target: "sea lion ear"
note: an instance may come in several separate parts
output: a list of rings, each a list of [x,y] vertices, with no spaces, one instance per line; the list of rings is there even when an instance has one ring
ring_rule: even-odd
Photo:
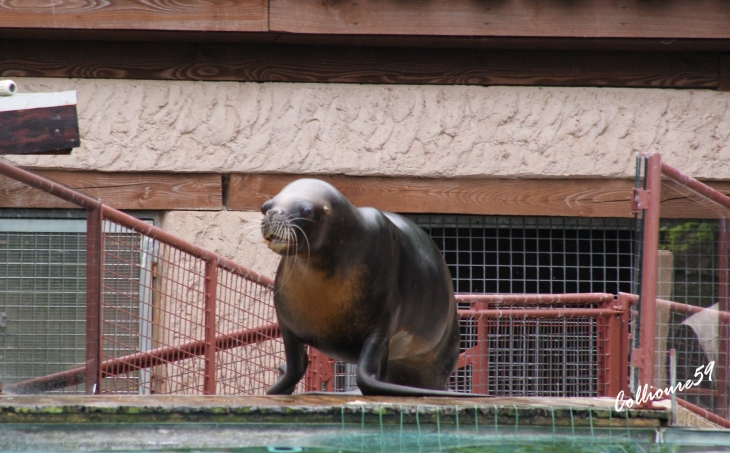
[[[324,206],[323,209],[325,214],[329,214],[331,211],[330,207],[328,206]]]

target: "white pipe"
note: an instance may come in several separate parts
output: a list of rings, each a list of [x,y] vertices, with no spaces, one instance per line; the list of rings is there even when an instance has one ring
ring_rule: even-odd
[[[17,85],[14,81],[10,80],[0,80],[0,96],[12,96],[17,90]]]

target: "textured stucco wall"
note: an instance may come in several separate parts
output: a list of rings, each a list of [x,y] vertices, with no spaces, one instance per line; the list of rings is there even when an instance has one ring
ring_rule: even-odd
[[[213,251],[240,264],[270,277],[274,277],[279,260],[279,256],[267,248],[264,243],[260,231],[260,224],[263,216],[257,212],[222,211],[218,212],[188,211],[172,211],[165,214],[162,220],[162,228],[169,232],[197,245]]]
[[[343,173],[353,175],[490,176],[509,177],[632,177],[635,152],[661,152],[666,161],[700,178],[730,179],[730,93],[706,90],[433,86],[198,82],[16,78],[21,92],[77,91],[82,145],[69,156],[12,156],[8,159],[29,166],[108,171]],[[258,228],[260,213],[222,212],[167,212],[162,227],[194,243],[213,250],[259,272],[273,277],[279,258],[263,245]]]
[[[627,177],[633,175],[634,152],[661,152],[668,162],[700,178],[730,179],[730,94],[707,90],[433,86],[193,82],[16,78],[22,92],[78,90],[82,147],[69,156],[13,157],[16,162],[33,166],[111,171],[230,172],[273,172],[451,176],[485,175],[507,177]]]

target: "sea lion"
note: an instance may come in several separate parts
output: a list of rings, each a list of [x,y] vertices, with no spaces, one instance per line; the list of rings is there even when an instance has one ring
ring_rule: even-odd
[[[291,394],[306,371],[308,360],[305,346],[310,345],[332,358],[357,365],[356,382],[363,395],[439,396],[458,395],[447,391],[448,381],[458,361],[460,333],[451,277],[444,259],[432,239],[414,223],[398,215],[369,208],[356,208],[337,190],[329,184],[316,179],[300,179],[286,186],[278,195],[263,204],[262,234],[269,248],[282,256],[275,280],[274,303],[285,348],[286,365],[283,373],[267,394]]]

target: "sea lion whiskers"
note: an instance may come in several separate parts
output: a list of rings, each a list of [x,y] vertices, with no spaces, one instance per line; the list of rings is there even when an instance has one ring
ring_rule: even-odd
[[[300,280],[295,288],[295,290],[300,286],[303,280],[307,270],[309,269],[311,250],[310,243],[305,231],[297,225],[291,225],[291,230],[289,230],[293,233],[295,228],[301,231],[302,236],[306,242],[307,246],[307,261],[305,265],[305,270],[302,274]],[[299,254],[295,254],[294,259],[295,263],[298,258],[299,258]],[[296,234],[294,234],[295,246],[297,245],[296,243],[297,239]],[[294,266],[292,266],[291,272],[293,272]],[[308,218],[303,220],[309,220]]]
[[[263,228],[263,225],[254,223],[255,224],[250,224],[243,227],[242,231],[249,239],[253,239],[254,234],[256,234],[258,230],[259,231],[263,231],[262,226]],[[241,222],[244,223],[248,223],[246,222]]]
[[[309,267],[310,259],[310,253],[311,249],[309,240],[306,233],[303,228],[293,223],[293,221],[300,220],[308,220],[313,222],[312,220],[298,217],[288,216],[283,223],[287,224],[283,226],[286,228],[287,242],[293,245],[294,250],[299,250],[299,240],[295,230],[299,230],[307,245],[307,261],[305,265],[305,270],[295,288],[298,288],[302,281]],[[300,253],[294,253],[292,265],[290,266],[289,273],[283,283],[282,287],[287,284],[294,272],[294,266],[299,258]]]
[[[261,230],[264,237],[269,243],[272,250],[289,257],[287,260],[291,260],[291,264],[287,273],[282,275],[282,287],[288,284],[295,270],[294,265],[299,258],[299,249],[300,239],[297,234],[298,230],[306,243],[306,248],[307,260],[304,267],[305,271],[309,268],[311,247],[310,242],[305,230],[294,222],[300,221],[307,221],[314,222],[313,220],[293,215],[289,215],[284,218],[279,217],[267,218],[262,219]],[[296,288],[301,284],[301,280],[296,284]],[[274,247],[270,245],[275,241]],[[304,279],[304,273],[301,278]]]
[[[298,241],[295,233],[291,225],[287,225],[285,230],[287,237],[287,242],[293,242],[295,249],[298,248]],[[288,274],[282,283],[281,288],[283,288],[287,285],[293,274],[294,270],[294,266],[291,266]],[[296,262],[297,254],[295,254],[294,259]]]

